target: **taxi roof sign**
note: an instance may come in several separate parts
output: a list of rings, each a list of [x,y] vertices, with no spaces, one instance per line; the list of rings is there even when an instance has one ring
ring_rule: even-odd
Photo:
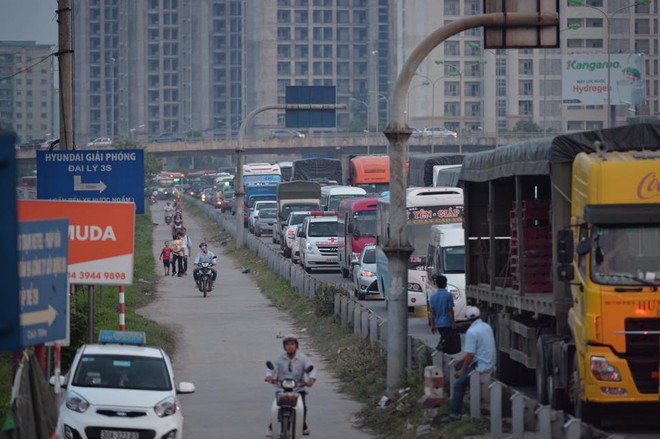
[[[99,344],[112,344],[135,345],[140,345],[138,346],[146,345],[146,334],[142,332],[122,331],[108,330],[101,330],[99,334]]]

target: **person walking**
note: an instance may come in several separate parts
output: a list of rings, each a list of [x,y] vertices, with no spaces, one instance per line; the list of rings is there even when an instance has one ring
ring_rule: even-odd
[[[181,240],[181,244],[183,252],[182,259],[182,271],[182,275],[187,275],[188,259],[192,252],[192,248],[191,241],[187,234],[187,230],[184,226],[182,230]]]
[[[444,275],[436,274],[433,279],[438,289],[432,294],[429,301],[430,305],[430,311],[431,329],[432,333],[439,333],[440,337],[438,344],[437,350],[443,350],[446,343],[454,326],[454,302],[452,294],[447,289],[447,279]]]
[[[178,277],[184,276],[182,274],[183,266],[182,262],[183,258],[183,251],[181,241],[181,233],[177,233],[176,238],[172,242],[172,256],[170,266],[171,264],[171,272],[172,276],[178,275]]]
[[[170,263],[171,255],[173,250],[169,245],[169,241],[165,241],[163,249],[161,251],[159,258],[162,261],[164,269],[164,274],[165,276],[169,275],[170,269]]]
[[[470,382],[470,375],[475,371],[484,374],[491,374],[495,371],[496,357],[496,350],[494,336],[492,328],[486,323],[481,320],[479,307],[469,306],[466,310],[466,314],[467,318],[471,323],[465,335],[465,356],[463,361],[459,363],[460,367],[455,373],[456,380],[453,385],[451,399],[451,410],[447,420],[452,421],[460,419],[465,392]]]

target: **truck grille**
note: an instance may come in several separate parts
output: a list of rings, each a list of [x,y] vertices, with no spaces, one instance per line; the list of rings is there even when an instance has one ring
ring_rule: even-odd
[[[626,334],[626,360],[633,376],[636,386],[640,393],[658,393],[658,365],[660,352],[659,345],[659,335],[655,334],[644,335],[642,334]],[[625,331],[658,331],[660,328],[660,318],[648,319],[629,318],[625,320]]]

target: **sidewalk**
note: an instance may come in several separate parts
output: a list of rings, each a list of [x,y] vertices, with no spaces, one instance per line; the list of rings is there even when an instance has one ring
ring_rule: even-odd
[[[243,274],[230,258],[224,255],[218,243],[205,239],[216,234],[204,235],[195,219],[184,211],[184,218],[194,249],[189,262],[188,275],[183,277],[163,277],[158,287],[155,300],[139,311],[146,317],[173,328],[177,334],[177,350],[173,356],[177,381],[189,381],[195,384],[197,393],[181,396],[181,404],[185,419],[185,437],[195,439],[264,437],[269,422],[270,408],[275,389],[264,382],[265,362],[282,352],[281,336],[295,331],[286,314],[280,312],[261,293],[248,274]],[[371,438],[375,437],[352,427],[353,414],[359,410],[359,404],[336,391],[336,381],[329,373],[318,354],[310,350],[303,333],[296,333],[301,339],[301,349],[310,356],[315,363],[318,381],[310,393],[308,421],[314,438]],[[192,281],[192,261],[202,239],[209,243],[209,250],[218,255],[218,279],[214,291],[205,299]],[[153,251],[157,261],[164,241],[171,238],[168,227],[162,221],[164,201],[151,206],[155,226]],[[158,260],[157,273],[163,273],[162,264]]]

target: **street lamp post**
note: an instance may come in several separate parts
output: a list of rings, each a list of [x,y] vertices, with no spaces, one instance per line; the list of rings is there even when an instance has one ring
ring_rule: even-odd
[[[370,132],[369,127],[369,106],[365,101],[352,97],[350,97],[350,101],[358,103],[364,105],[366,109],[367,115],[367,127],[366,131],[369,132]]]
[[[115,63],[116,59],[113,57],[111,57],[111,122],[110,133],[110,137],[114,142],[115,124],[114,118],[115,108],[115,95],[114,91],[115,73],[114,74],[115,68]]]
[[[611,105],[611,39],[611,21],[616,14],[622,11],[633,7],[646,5],[650,4],[650,0],[638,0],[628,5],[619,8],[609,13],[608,13],[597,7],[585,4],[582,0],[569,0],[569,3],[598,11],[605,19],[607,23],[606,37],[607,69],[607,96],[606,101],[607,127],[610,128],[616,125],[616,107]]]

